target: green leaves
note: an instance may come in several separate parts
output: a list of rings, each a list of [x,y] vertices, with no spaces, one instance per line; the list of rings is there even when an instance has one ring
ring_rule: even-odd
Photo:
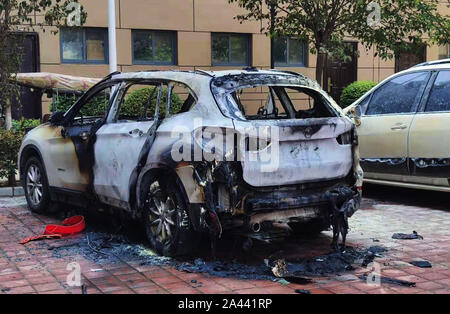
[[[68,9],[70,3],[77,3],[77,0],[0,0],[0,105],[5,106],[9,106],[10,100],[19,95],[19,90],[17,84],[9,79],[18,72],[22,61],[23,40],[24,36],[24,32],[17,32],[18,29],[26,31],[30,31],[47,26],[54,26],[59,27],[67,25],[67,16],[72,13],[74,9]],[[81,5],[80,10],[80,23],[84,25],[87,15]],[[35,14],[38,16],[44,16],[44,20],[35,19]]]
[[[125,100],[122,105],[120,109],[120,115],[124,115],[133,117],[137,118],[141,118],[144,113],[144,109],[148,102],[150,96],[153,95],[147,113],[147,117],[153,117],[155,113],[155,109],[157,100],[157,96],[158,92],[153,92],[156,87],[144,87],[136,90],[127,95]],[[176,113],[180,110],[183,103],[175,92],[172,92],[171,97],[171,112],[172,114]],[[165,105],[163,105],[167,103],[168,92],[167,88],[163,88],[161,94],[161,104],[163,104],[160,108],[160,115],[163,116],[165,115]]]
[[[333,57],[346,57],[345,38],[355,38],[367,48],[374,48],[377,55],[384,59],[392,58],[401,52],[414,46],[433,43],[442,44],[450,44],[450,20],[448,15],[444,16],[438,12],[438,0],[421,1],[417,0],[284,0],[277,1],[270,0],[227,0],[246,10],[247,14],[242,14],[237,17],[240,21],[253,20],[261,20],[263,27],[262,31],[273,36],[286,36],[307,39],[312,53],[323,52]],[[380,7],[380,20],[375,27],[370,23],[373,12],[371,3],[378,3]],[[271,4],[275,7],[272,15],[269,9]],[[270,28],[272,20],[274,29]],[[425,38],[429,38],[427,43]]]
[[[7,178],[16,174],[17,168],[17,163],[18,153],[24,136],[28,130],[37,126],[40,124],[40,120],[23,120],[18,121],[13,121],[13,128],[8,131],[0,128],[0,178]]]
[[[358,81],[351,84],[344,89],[341,96],[340,101],[340,107],[345,108],[350,105],[355,101],[365,94],[367,92],[377,85],[375,82],[371,81]]]

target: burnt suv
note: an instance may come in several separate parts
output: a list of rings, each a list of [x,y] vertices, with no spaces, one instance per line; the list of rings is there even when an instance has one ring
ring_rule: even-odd
[[[248,69],[236,71],[207,72],[201,71],[161,71],[111,74],[89,90],[65,113],[55,112],[49,122],[29,132],[22,143],[19,157],[20,173],[29,208],[35,212],[43,213],[55,204],[63,203],[92,208],[96,207],[125,210],[144,222],[149,240],[158,253],[169,256],[190,253],[195,247],[200,233],[209,232],[213,245],[225,230],[233,230],[245,235],[269,238],[272,231],[288,226],[294,233],[319,232],[333,225],[334,232],[333,245],[337,246],[339,232],[345,239],[348,218],[359,208],[363,173],[359,165],[358,142],[354,124],[316,82],[296,73]],[[93,116],[85,114],[92,105],[99,104],[98,113]]]

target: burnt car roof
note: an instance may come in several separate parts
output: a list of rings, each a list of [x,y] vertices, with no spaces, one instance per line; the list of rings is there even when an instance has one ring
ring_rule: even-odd
[[[115,79],[137,79],[141,78],[144,79],[148,78],[173,79],[174,77],[185,78],[191,78],[194,76],[212,79],[218,87],[221,82],[228,80],[260,80],[263,78],[267,78],[270,82],[278,79],[285,80],[289,80],[296,84],[308,86],[321,89],[319,85],[315,80],[310,79],[303,75],[295,72],[270,70],[260,70],[252,68],[251,69],[237,70],[207,71],[200,70],[190,71],[171,70],[165,71],[143,71],[139,72],[117,73],[111,77]]]

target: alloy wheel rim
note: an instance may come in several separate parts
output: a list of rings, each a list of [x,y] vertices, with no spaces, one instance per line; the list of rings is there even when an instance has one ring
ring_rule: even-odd
[[[43,193],[42,177],[40,171],[40,169],[35,165],[31,165],[28,169],[27,173],[26,182],[27,193],[29,197],[29,198],[33,205],[39,205],[42,199]]]
[[[176,214],[176,206],[174,202],[170,196],[164,196],[162,192],[158,191],[159,192],[154,193],[152,198],[154,206],[150,206],[149,222],[150,220],[150,227],[153,234],[159,242],[164,243],[170,242],[170,241],[174,235],[175,228]]]

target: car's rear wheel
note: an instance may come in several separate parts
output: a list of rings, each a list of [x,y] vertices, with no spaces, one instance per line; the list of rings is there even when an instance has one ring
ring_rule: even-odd
[[[327,230],[330,226],[329,223],[326,223],[325,219],[319,218],[304,222],[293,222],[288,224],[292,231],[294,235],[305,236],[312,236],[320,234],[323,231]]]
[[[50,200],[50,196],[48,182],[45,171],[41,162],[38,158],[34,157],[30,157],[27,161],[25,165],[24,178],[24,187],[26,199],[29,207],[31,211],[37,213],[42,214],[48,211]]]
[[[158,254],[166,256],[176,256],[185,255],[193,252],[199,235],[194,231],[187,211],[187,205],[180,188],[175,181],[159,179],[152,182],[149,187],[145,206],[144,217],[145,227],[148,239],[152,246]]]

